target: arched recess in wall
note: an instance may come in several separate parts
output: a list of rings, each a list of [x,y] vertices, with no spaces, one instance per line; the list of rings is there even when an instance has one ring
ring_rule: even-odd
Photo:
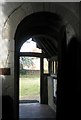
[[[45,45],[46,43],[46,46],[50,44],[49,49],[46,50],[48,50],[47,52],[49,58],[50,56],[50,58],[56,55],[58,50],[58,43],[59,37],[58,39],[59,33],[59,32],[64,25],[64,24],[61,17],[59,15],[49,12],[36,12],[38,13],[34,13],[28,16],[24,19],[21,22],[18,26],[15,34],[15,56],[14,54],[15,60],[14,58],[15,62],[15,68],[14,73],[15,71],[15,81],[14,86],[16,91],[15,92],[15,96],[17,107],[18,105],[18,100],[17,102],[19,95],[19,61],[20,49],[22,45],[27,39],[32,38],[36,38],[37,41],[35,42],[39,42],[38,41]],[[39,46],[43,49],[41,45]],[[49,51],[50,54],[48,54]],[[44,41],[45,39],[45,43]],[[44,39],[41,39],[42,38]]]
[[[54,13],[61,15],[64,20],[65,24],[70,23],[68,24],[72,25],[73,28],[78,35],[79,33],[79,22],[78,15],[76,15],[73,11],[72,13],[71,8],[69,9],[70,8],[65,6],[67,5],[62,5],[62,3],[47,3],[49,7],[50,8],[46,7],[45,3],[29,3],[25,4],[27,3],[23,3],[14,10],[13,8],[10,15],[9,13],[9,16],[7,16],[5,21],[4,23],[2,35],[4,40],[5,38],[9,39],[13,39],[15,34],[15,32],[19,23],[27,16],[33,13],[38,12],[48,11]],[[3,9],[4,15],[6,15],[6,9]],[[75,4],[77,3],[72,3]],[[34,6],[37,5],[36,7]]]

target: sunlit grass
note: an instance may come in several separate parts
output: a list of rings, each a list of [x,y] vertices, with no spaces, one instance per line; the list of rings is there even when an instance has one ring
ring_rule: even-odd
[[[34,99],[38,97],[39,97],[40,93],[40,80],[39,75],[34,75],[30,76],[21,76],[20,78],[19,91],[19,99],[27,99],[25,100],[29,99],[27,100],[31,99]]]

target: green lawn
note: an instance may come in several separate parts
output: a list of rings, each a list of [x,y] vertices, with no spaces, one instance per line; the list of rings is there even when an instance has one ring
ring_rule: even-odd
[[[25,75],[21,76],[20,77],[19,93],[19,99],[29,99],[27,100],[32,99],[36,99],[37,97],[37,100],[40,94],[40,80],[39,75],[35,75],[27,76],[29,75],[25,76],[27,75],[23,76]]]

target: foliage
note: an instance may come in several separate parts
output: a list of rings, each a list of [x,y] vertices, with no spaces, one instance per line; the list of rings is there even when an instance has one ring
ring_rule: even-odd
[[[25,65],[23,66],[28,66],[28,69],[29,67],[34,65],[33,60],[35,58],[29,57],[20,57],[20,64]]]
[[[28,68],[34,65],[33,59],[35,58],[29,57],[20,57],[20,73],[22,74],[26,74],[26,70],[24,70],[24,66],[27,66]]]

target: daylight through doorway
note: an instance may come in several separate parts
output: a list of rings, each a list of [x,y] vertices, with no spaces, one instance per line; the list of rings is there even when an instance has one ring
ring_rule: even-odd
[[[29,103],[38,102],[40,102],[40,58],[34,57],[27,57],[23,56],[25,57],[20,57],[20,72],[19,87],[19,98],[20,102],[25,102],[25,101]]]

